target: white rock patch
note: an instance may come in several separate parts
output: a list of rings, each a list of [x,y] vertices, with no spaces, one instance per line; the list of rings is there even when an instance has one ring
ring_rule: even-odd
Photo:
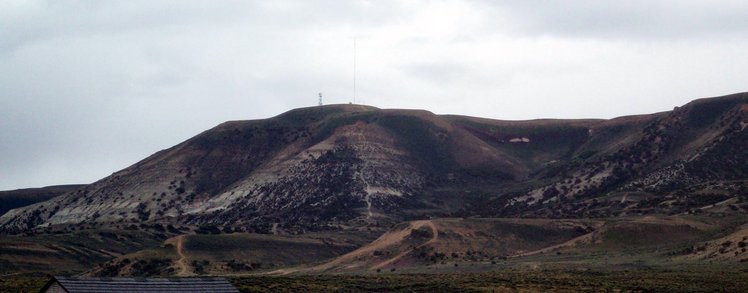
[[[529,143],[530,141],[530,139],[526,137],[519,137],[517,138],[513,138],[508,141],[511,143]]]

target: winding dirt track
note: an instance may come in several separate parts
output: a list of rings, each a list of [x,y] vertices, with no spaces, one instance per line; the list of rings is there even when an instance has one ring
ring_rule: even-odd
[[[538,250],[511,255],[510,257],[514,258],[528,256],[551,252],[563,248],[575,247],[582,244],[587,243],[591,243],[595,234],[597,231],[592,232],[588,233],[559,244],[543,248]]]
[[[425,225],[429,226],[432,232],[432,238],[425,242],[417,246],[415,249],[417,249],[430,244],[435,243],[438,239],[438,230],[435,224],[430,220],[425,220],[421,221],[417,221],[411,222],[410,229],[415,230],[420,228]],[[391,264],[399,260],[413,250],[406,250],[393,257],[372,267],[375,269],[381,268]]]
[[[554,251],[559,249],[566,248],[571,248],[579,246],[579,245],[592,243],[595,235],[601,232],[605,223],[601,221],[596,221],[592,223],[593,230],[590,232],[571,239],[562,243],[550,246],[536,250],[532,251],[517,253],[508,257],[514,258],[546,253]]]
[[[399,243],[403,241],[410,235],[412,231],[428,225],[432,232],[432,237],[427,241],[417,246],[419,248],[433,243],[438,240],[438,227],[430,220],[411,221],[408,227],[400,230],[387,232],[371,243],[353,251],[335,258],[328,262],[313,267],[305,268],[295,268],[281,269],[268,273],[271,275],[281,275],[302,272],[323,272],[340,267],[349,268],[361,268],[365,266],[365,260],[369,258],[374,251],[379,250],[383,250],[388,247]],[[408,249],[395,256],[373,266],[374,269],[384,267],[397,261],[413,250]]]
[[[176,251],[180,258],[178,259],[176,263],[179,270],[177,274],[179,276],[187,276],[192,275],[187,262],[187,258],[183,250],[183,242],[186,235],[180,235],[175,238]]]
[[[364,190],[366,193],[364,200],[367,206],[367,219],[371,219],[373,214],[371,209],[372,207],[370,188],[370,185],[366,178],[363,174],[363,171],[367,169],[369,164],[369,160],[364,160],[364,164],[358,173],[358,176],[362,181],[365,185],[365,189]],[[364,148],[368,147],[368,142],[365,135],[362,132],[358,134],[361,138],[361,141],[364,146]]]

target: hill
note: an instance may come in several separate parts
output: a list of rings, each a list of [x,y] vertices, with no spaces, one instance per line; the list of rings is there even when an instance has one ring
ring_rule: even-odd
[[[162,224],[185,228],[268,233],[275,229],[287,234],[337,229],[341,226],[385,227],[401,221],[437,217],[473,216],[496,217],[589,218],[631,215],[697,213],[715,204],[725,213],[742,213],[746,210],[748,146],[748,94],[697,100],[668,112],[603,120],[552,120],[504,121],[452,115],[437,115],[423,110],[389,110],[357,105],[335,105],[297,109],[269,119],[227,122],[76,191],[6,213],[0,219],[0,230],[10,233],[107,226],[124,227],[133,223]]]
[[[10,210],[0,217],[0,272],[16,274],[54,273],[117,276],[262,275],[282,281],[285,275],[347,274],[371,275],[401,273],[450,274],[456,272],[518,272],[612,270],[611,276],[631,270],[660,272],[680,269],[679,278],[707,268],[713,272],[733,272],[748,260],[748,201],[748,131],[748,93],[697,100],[668,112],[607,119],[505,121],[454,115],[437,115],[423,110],[394,110],[355,105],[335,105],[296,109],[268,119],[226,122],[89,185],[42,189],[64,192],[53,198]],[[38,200],[42,191],[13,191]]]
[[[32,188],[4,191],[0,191],[0,214],[3,214],[12,209],[27,206],[35,203],[42,202],[63,194],[77,190],[85,186],[86,185],[59,185],[55,186],[51,186],[39,188]]]

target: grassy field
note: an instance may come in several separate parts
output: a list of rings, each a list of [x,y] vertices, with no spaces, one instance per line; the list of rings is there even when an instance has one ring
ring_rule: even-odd
[[[50,279],[42,276],[32,276],[28,275],[24,276],[16,275],[5,275],[0,277],[0,292],[4,293],[33,292],[38,292],[46,283]]]
[[[20,235],[6,235],[0,236],[0,274],[32,273],[76,274],[90,269],[96,264],[102,263],[117,256],[138,251],[147,247],[155,247],[161,244],[165,238],[164,234],[140,231],[95,229],[97,230],[76,231],[64,233],[58,233],[40,234],[28,236]]]
[[[423,274],[402,274],[387,272],[371,275],[332,275],[273,277],[262,276],[240,277],[233,277],[229,280],[242,292],[746,292],[748,288],[748,269],[733,268],[729,269],[645,270],[505,270],[477,273]],[[0,292],[37,292],[48,279],[40,277],[16,277],[0,277]]]
[[[235,278],[231,281],[243,292],[296,292],[309,291],[340,292],[516,292],[685,292],[745,292],[748,288],[748,271],[732,270],[708,270],[680,271],[658,270],[611,271],[543,270],[506,270],[482,273],[424,274],[402,274],[382,273],[378,275],[332,275],[289,277],[251,277]]]
[[[209,261],[210,265],[206,265],[206,271],[215,274],[247,273],[259,269],[269,270],[290,266],[316,262],[320,260],[329,259],[353,250],[362,242],[350,244],[338,240],[346,235],[338,235],[338,239],[328,238],[318,239],[303,237],[281,236],[240,233],[220,235],[190,235],[185,242],[185,252],[191,261]]]
[[[47,280],[43,274],[77,275],[100,263],[119,255],[117,261],[100,269],[102,276],[227,276],[244,292],[296,292],[300,291],[345,292],[417,291],[424,292],[522,292],[593,292],[597,291],[654,292],[748,292],[748,230],[745,217],[648,216],[595,220],[503,219],[449,218],[413,221],[396,225],[376,239],[380,231],[338,232],[319,232],[300,235],[274,235],[239,233],[213,235],[195,234],[164,239],[149,233],[134,231],[76,231],[71,233],[0,237],[0,292],[36,292]],[[122,253],[137,246],[151,247],[136,252]]]

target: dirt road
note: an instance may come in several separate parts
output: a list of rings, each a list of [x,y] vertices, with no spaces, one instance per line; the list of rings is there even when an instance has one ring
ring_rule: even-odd
[[[187,276],[194,275],[190,270],[188,262],[187,257],[184,253],[183,244],[185,235],[181,235],[176,237],[175,238],[175,243],[176,251],[180,258],[177,260],[176,264],[178,268],[177,276]]]
[[[349,268],[362,268],[369,264],[362,260],[369,259],[374,251],[380,250],[384,250],[405,240],[412,232],[424,226],[428,226],[431,230],[432,236],[429,240],[417,246],[419,248],[433,243],[437,241],[439,232],[437,226],[430,220],[420,220],[411,222],[407,227],[400,230],[391,231],[384,234],[371,243],[353,251],[338,257],[330,261],[313,267],[301,268],[290,268],[278,270],[268,273],[272,275],[282,275],[303,272],[323,272],[340,267]],[[401,252],[395,256],[373,266],[374,269],[384,267],[397,261],[413,250],[411,248]]]
[[[438,230],[435,224],[430,220],[423,220],[411,222],[410,229],[412,230],[416,230],[426,225],[431,229],[432,234],[432,238],[425,242],[417,246],[415,249],[417,249],[436,242],[438,239]],[[372,267],[374,269],[378,269],[394,263],[413,250],[406,250],[393,257]]]

